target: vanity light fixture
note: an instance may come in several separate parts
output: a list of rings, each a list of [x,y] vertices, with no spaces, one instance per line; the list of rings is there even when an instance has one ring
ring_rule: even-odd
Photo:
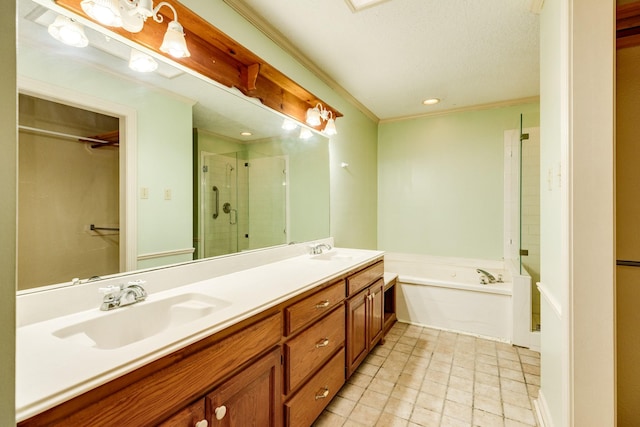
[[[158,63],[149,55],[135,49],[131,49],[129,64],[129,67],[133,70],[139,72],[150,72],[155,71],[158,67]]]
[[[158,13],[162,6],[166,6],[172,10],[174,16],[173,21],[169,22],[160,50],[177,58],[189,57],[190,53],[186,44],[183,27],[177,20],[177,12],[172,5],[164,1],[153,7],[153,0],[83,0],[80,5],[86,14],[105,26],[121,27],[130,32],[136,33],[141,31],[147,18],[151,16],[155,22],[162,23],[164,18]]]
[[[306,116],[306,123],[312,126],[319,126],[323,120],[327,122],[323,131],[326,134],[330,136],[337,134],[337,130],[335,124],[332,111],[325,109],[319,102],[315,107],[307,109]]]
[[[65,44],[75,47],[86,47],[88,44],[88,40],[84,32],[83,26],[77,22],[63,15],[58,15],[54,21],[48,27],[48,32],[51,36]]]

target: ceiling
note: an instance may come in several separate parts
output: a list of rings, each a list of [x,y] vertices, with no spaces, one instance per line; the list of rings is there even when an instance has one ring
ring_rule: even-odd
[[[224,0],[339,92],[351,97],[362,110],[374,119],[388,120],[459,109],[529,100],[539,95],[539,16],[532,11],[542,0],[267,0]],[[439,104],[428,106],[422,104],[422,100],[433,97],[442,99]]]

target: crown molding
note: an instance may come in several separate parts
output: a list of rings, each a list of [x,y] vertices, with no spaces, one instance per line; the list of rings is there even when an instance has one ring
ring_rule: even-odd
[[[528,97],[509,100],[483,104],[462,107],[451,109],[441,110],[428,113],[384,119],[379,121],[380,124],[428,117],[444,115],[463,112],[484,110],[497,108],[501,108],[525,104],[535,103],[540,101],[540,96],[534,96],[532,97]]]
[[[314,62],[305,55],[286,37],[278,30],[257,13],[254,9],[241,0],[223,0],[224,2],[282,49],[310,71],[324,83],[354,106],[370,119],[376,123],[380,122],[379,118],[325,72]]]

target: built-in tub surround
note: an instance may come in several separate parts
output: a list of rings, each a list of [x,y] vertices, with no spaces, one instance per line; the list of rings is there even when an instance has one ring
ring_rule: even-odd
[[[514,313],[514,293],[512,270],[503,261],[481,260],[398,253],[385,253],[385,270],[398,274],[397,301],[397,313],[398,321],[466,333],[513,343]],[[502,275],[503,283],[495,283],[481,284],[478,269],[485,270],[495,276]]]
[[[299,244],[188,264],[159,270],[142,272],[109,280],[113,283],[139,279],[146,281],[145,288],[149,294],[146,301],[108,312],[98,310],[102,299],[97,288],[107,286],[106,281],[19,295],[16,304],[20,313],[20,325],[17,330],[16,411],[17,421],[21,421],[226,328],[304,292],[323,282],[382,256],[380,251],[345,249],[332,249],[341,256],[319,259],[309,254],[308,244]],[[103,342],[94,344],[82,328],[96,319],[125,313],[130,310],[138,310],[154,303],[160,310],[169,307],[175,302],[179,305],[186,302],[190,309],[202,309],[202,315],[169,325],[159,333],[152,331],[142,339],[121,343]],[[70,305],[68,310],[46,310],[51,306]],[[38,315],[30,315],[40,307],[47,311]],[[77,326],[79,334],[64,333]],[[136,320],[140,322],[155,322],[154,318]],[[331,238],[320,241],[332,245]],[[191,295],[183,301],[180,295]],[[120,328],[114,328],[113,334],[118,334]],[[211,273],[220,270],[221,274]]]

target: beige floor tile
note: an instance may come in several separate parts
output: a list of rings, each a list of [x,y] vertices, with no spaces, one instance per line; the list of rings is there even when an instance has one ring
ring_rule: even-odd
[[[382,412],[382,408],[375,408],[365,405],[361,404],[357,404],[352,411],[348,418],[348,421],[354,421],[363,424],[367,426],[375,426]]]
[[[528,395],[533,398],[537,398],[538,397],[539,387],[540,386],[532,385],[528,384],[527,387]]]
[[[470,405],[466,405],[450,400],[446,400],[444,404],[443,416],[454,418],[465,422],[471,424],[472,420],[472,408]]]
[[[362,404],[368,406],[379,409],[384,407],[389,397],[389,394],[380,393],[370,389],[367,389],[363,394],[357,404]]]
[[[503,392],[506,391],[527,394],[527,389],[525,384],[521,382],[512,380],[507,378],[500,378],[500,385]]]
[[[496,415],[492,413],[483,411],[479,409],[473,409],[473,427],[504,427],[504,419],[502,416]]]
[[[367,389],[390,395],[393,390],[395,386],[395,383],[375,376],[369,385]]]
[[[337,395],[354,401],[358,401],[366,389],[351,383],[347,383],[338,391]],[[372,382],[376,380],[374,379]]]
[[[383,413],[380,417],[375,427],[406,427],[408,423],[408,420],[397,417],[392,414],[388,413]]]
[[[521,365],[519,361],[515,361],[507,359],[498,359],[498,366],[502,367],[503,368],[507,368],[515,370],[519,370],[521,369]]]
[[[446,399],[460,403],[468,406],[472,406],[473,402],[473,393],[456,389],[454,388],[449,388],[447,392]]]
[[[489,385],[480,383],[475,383],[474,392],[474,396],[483,398],[488,399],[500,401],[501,397],[501,393],[499,387]]]
[[[496,356],[494,355],[484,354],[479,352],[476,356],[476,364],[482,363],[484,364],[488,364],[496,366],[498,365],[498,360]]]
[[[505,368],[500,368],[499,373],[501,378],[506,378],[522,382],[524,382],[524,375],[522,371],[520,370],[516,370]]]
[[[402,344],[407,345],[411,347],[414,347],[416,343],[416,339],[418,338],[419,334],[417,335],[409,335],[405,334],[398,339],[398,344]]]
[[[349,420],[346,420],[342,427],[370,427],[369,425],[362,423],[356,421],[351,419],[347,419]]]
[[[469,422],[467,422],[457,419],[446,416],[443,415],[441,419],[440,426],[441,427],[470,427],[473,425]]]
[[[472,367],[471,369],[464,367],[456,365],[455,366],[455,361],[454,359],[454,364],[451,369],[451,375],[454,376],[473,380],[475,372]]]
[[[525,379],[527,384],[531,384],[539,386],[540,384],[540,377],[539,375],[529,374],[525,373]]]
[[[374,354],[370,354],[365,360],[364,362],[370,364],[374,366],[378,366],[378,367],[382,366],[383,362],[385,361],[385,357],[378,356]]]
[[[449,374],[438,371],[427,369],[424,379],[427,380],[439,383],[444,384],[446,385],[449,381]]]
[[[448,389],[447,384],[440,383],[427,379],[425,379],[420,390],[422,392],[428,393],[436,396],[444,398],[446,395]]]
[[[428,409],[437,413],[441,413],[443,408],[444,402],[444,397],[437,396],[422,392],[418,394],[415,404],[415,407],[418,408]]]
[[[475,375],[475,382],[484,384],[496,387],[500,387],[500,378],[497,376],[492,374],[488,374],[483,372],[476,372]],[[520,383],[523,384],[524,386],[524,383]]]
[[[352,384],[365,388],[369,385],[373,377],[372,377],[368,375],[362,374],[356,371],[356,372],[352,374],[348,381],[351,385]]]
[[[341,416],[347,419],[356,405],[356,402],[339,396],[335,396],[332,400],[326,409],[330,412]]]
[[[371,353],[371,354],[385,358],[390,354],[391,350],[390,345],[389,347],[386,343],[385,345],[379,345],[374,348]]]
[[[522,372],[536,375],[540,375],[540,368],[539,366],[522,363]]]
[[[508,403],[503,404],[504,409],[504,413],[505,419],[508,419],[517,421],[527,425],[535,426],[536,422],[535,417],[532,410],[519,407]]]
[[[392,392],[390,397],[404,401],[409,402],[413,404],[416,400],[420,390],[397,384]]]
[[[415,406],[412,403],[391,397],[384,408],[383,412],[392,414],[397,417],[402,418],[406,420],[410,419],[411,414]]]
[[[502,403],[499,398],[491,398],[474,396],[474,400],[473,407],[482,411],[490,413],[502,417],[503,413]]]
[[[343,425],[346,420],[346,418],[330,412],[324,411],[316,420],[313,425],[315,427],[339,427]]]
[[[415,407],[410,419],[410,421],[420,426],[429,427],[439,427],[441,417],[440,413],[432,411],[428,409],[420,407]]]
[[[384,367],[379,369],[376,375],[377,378],[383,379],[390,382],[396,383],[400,375],[401,371],[400,369],[392,367]]]
[[[407,365],[404,367],[418,367],[423,369],[423,373],[429,365],[431,361],[430,359],[430,355],[427,357],[422,357],[418,355],[412,354],[407,361]]]
[[[512,350],[498,349],[497,354],[498,358],[501,359],[507,359],[516,361],[520,362],[519,355],[516,350]]]
[[[502,399],[504,403],[506,403],[528,409],[531,409],[531,405],[529,396],[525,394],[518,393],[512,392],[504,392],[502,395]]]
[[[448,374],[451,372],[451,363],[443,362],[435,360],[433,360],[429,365],[429,369],[441,372]]]
[[[358,371],[360,373],[368,375],[374,377],[377,372],[379,368],[379,366],[377,366],[370,364],[365,361],[359,366]]]
[[[452,375],[449,381],[449,387],[464,391],[471,392],[474,390],[474,380],[467,378],[463,378]]]
[[[531,427],[531,425],[523,423],[513,420],[509,419],[505,419],[505,427]]]
[[[524,363],[536,366],[540,366],[540,358],[536,357],[527,356],[525,355],[521,355],[520,358],[521,362]]]
[[[497,365],[488,363],[478,362],[480,363],[476,363],[475,369],[477,373],[478,372],[484,373],[497,376],[499,374],[499,370]]]
[[[393,349],[393,351],[398,351],[404,353],[411,354],[414,348],[414,345],[410,345],[404,344],[400,342],[397,342]]]

